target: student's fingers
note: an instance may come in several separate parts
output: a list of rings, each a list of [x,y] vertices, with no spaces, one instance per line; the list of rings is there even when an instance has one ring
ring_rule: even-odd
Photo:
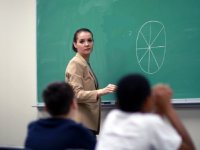
[[[169,86],[162,84],[158,84],[154,86],[153,89],[153,95],[155,99],[156,104],[156,108],[157,107],[159,111],[164,112],[166,112],[169,107],[171,107],[171,103],[172,91]]]
[[[154,86],[153,89],[153,95],[161,97],[167,97],[165,96],[170,97],[172,96],[172,92],[171,88],[167,85],[163,84],[158,84]]]

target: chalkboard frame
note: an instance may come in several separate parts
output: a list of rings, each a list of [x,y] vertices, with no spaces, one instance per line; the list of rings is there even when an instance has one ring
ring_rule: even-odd
[[[50,61],[57,61],[55,60],[50,60],[53,58],[42,58],[40,57],[43,50],[47,50],[45,51],[48,52],[44,43],[44,48],[39,45],[44,42],[45,44],[45,36],[48,36],[46,31],[46,34],[39,32],[44,29],[45,31],[45,24],[41,24],[42,20],[43,22],[43,17],[48,17],[48,13],[46,11],[41,17],[40,14],[39,9],[45,9],[45,0],[37,0],[37,71],[38,99],[38,104],[42,103],[41,102],[41,91],[43,87],[44,89],[45,83],[42,88],[40,85],[42,79],[43,80],[46,76],[45,72],[44,75],[40,73],[42,69],[40,68],[41,62],[40,63],[41,58],[43,63]],[[50,40],[51,43],[51,40],[55,43],[52,44],[58,44],[64,45],[67,49],[71,50],[71,46],[69,43],[72,43],[72,39],[73,33],[76,29],[84,25],[89,28],[96,29],[93,25],[86,25],[86,23],[82,20],[84,23],[81,25],[72,24],[67,28],[72,28],[69,30],[63,30],[63,33],[57,33],[59,34],[63,36],[69,34],[71,35],[67,37],[68,42],[68,45],[62,41],[59,44],[59,40],[58,38],[56,42],[55,39],[51,39]],[[156,17],[152,20],[152,18],[150,17],[145,17],[140,20],[140,25],[139,27],[138,25],[137,30],[132,30],[129,25],[126,26],[127,30],[120,31],[127,35],[128,36],[132,36],[133,34],[137,35],[140,30],[140,27],[141,27],[146,23],[150,21],[154,21],[158,21],[164,24],[165,25],[166,24],[166,20]],[[181,98],[179,99],[173,99],[173,103],[179,105],[185,104],[186,105],[192,105],[200,103],[200,98]],[[85,15],[83,14],[91,8],[87,7],[87,6],[80,2],[76,1],[74,3],[78,4],[79,9],[77,10],[80,15]],[[184,30],[189,33],[193,33],[195,35],[188,36],[187,39],[191,38],[198,37],[194,40],[199,39],[199,32],[195,33],[194,31],[196,26],[200,23],[198,22],[195,24],[194,22],[194,28],[193,25],[189,31],[189,28]],[[106,15],[110,15],[109,13],[113,13],[111,12],[106,12],[107,7],[111,7],[111,2],[116,3],[121,1],[119,0],[117,1],[110,1],[109,0],[107,4],[103,4],[107,1],[102,1],[102,3],[98,3],[104,6],[104,10],[98,10],[98,12],[107,13]],[[73,13],[75,12],[70,10],[76,9],[73,7],[68,11],[74,12],[66,16],[63,16],[64,19],[72,19],[72,17],[74,17]],[[97,68],[97,63],[96,65],[94,60],[98,58],[94,56],[91,61],[94,62],[94,70],[96,70],[98,75],[99,74],[100,74]],[[104,99],[103,104],[113,104],[115,100]],[[58,63],[67,63],[66,58],[65,60],[66,55],[61,55],[63,56],[58,56],[60,57],[62,61]],[[118,36],[118,31],[116,31],[109,35],[110,36]],[[48,0],[49,4],[48,6],[50,8],[48,9],[53,8],[53,4],[51,5],[50,3],[54,1],[52,1]],[[167,34],[167,43],[172,42],[174,41],[169,41],[168,38],[170,38],[167,31],[166,36]],[[88,5],[93,5],[97,7],[95,4],[90,1],[89,1]],[[98,28],[96,32],[95,30],[95,36],[102,33],[99,33]],[[71,51],[69,51],[71,57],[75,54]],[[96,44],[99,49],[100,44],[103,44],[100,42]],[[98,55],[99,53],[95,51],[93,55]],[[174,14],[176,18],[176,15],[179,17],[182,15],[178,14]],[[95,37],[97,41],[101,40],[100,38],[96,37]],[[58,19],[59,20],[54,20],[54,23],[61,21]],[[69,0],[69,4],[73,3],[73,1]],[[83,6],[83,10],[80,9],[82,4]],[[113,25],[118,25],[114,23],[111,27],[115,27]],[[53,79],[55,80],[59,80],[62,78],[56,78],[58,79]],[[121,18],[123,22],[128,20],[125,20]],[[193,4],[194,1],[189,2]],[[58,3],[63,1],[59,0]],[[51,14],[57,14],[55,12]],[[61,23],[65,24],[65,21]],[[164,65],[166,65],[166,62],[164,62]],[[121,17],[118,13],[119,18]],[[133,22],[132,26],[134,26],[135,27]],[[170,5],[166,3],[165,5]],[[63,72],[64,74],[64,68],[63,70],[62,74]],[[92,9],[91,7],[92,11],[95,11]],[[57,15],[59,15],[58,11]],[[198,31],[197,29],[196,27],[196,31]],[[175,2],[178,3],[178,1]],[[161,14],[163,13],[162,11]],[[114,22],[115,23],[116,19]],[[51,31],[54,32],[56,31]]]

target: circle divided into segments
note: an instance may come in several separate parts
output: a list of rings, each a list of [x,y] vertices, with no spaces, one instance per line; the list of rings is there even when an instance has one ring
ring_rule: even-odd
[[[148,74],[153,74],[157,72],[162,66],[165,58],[166,48],[166,34],[164,25],[161,22],[157,21],[148,21],[142,25],[138,33],[136,41],[136,55],[138,63],[143,72],[147,73]]]

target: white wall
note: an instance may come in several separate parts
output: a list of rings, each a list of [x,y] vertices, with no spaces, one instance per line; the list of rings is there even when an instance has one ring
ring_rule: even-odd
[[[36,24],[36,5],[35,0],[0,0],[0,146],[23,146],[24,140],[26,133],[27,123],[36,118],[37,114],[36,109],[31,107],[36,103]]]
[[[25,139],[27,129],[27,125],[30,121],[36,119],[38,116],[41,117],[45,115],[42,113],[38,113],[37,109],[32,107],[32,106],[36,104],[36,35],[36,4],[35,0],[0,0],[0,69],[0,122],[0,146],[17,146],[22,147]],[[200,109],[198,108],[196,109],[177,109],[178,113],[192,137],[198,150],[200,147]],[[111,109],[103,109],[102,114],[102,122],[107,114]]]

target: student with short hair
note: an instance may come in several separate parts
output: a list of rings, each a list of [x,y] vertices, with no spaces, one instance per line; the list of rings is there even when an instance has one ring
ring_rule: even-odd
[[[192,140],[181,122],[174,109],[171,103],[172,91],[167,85],[159,84],[155,86],[151,89],[150,85],[147,79],[143,76],[139,74],[132,74],[124,77],[119,81],[118,86],[116,93],[118,109],[112,110],[108,115],[105,121],[99,137],[96,149],[99,150],[120,150],[124,149],[129,150],[178,150],[176,149],[185,150],[195,150]],[[164,118],[169,121],[170,125],[163,120]]]
[[[29,124],[28,129],[27,137],[25,143],[25,147],[27,148],[39,150],[53,150],[76,149],[87,149],[92,150],[95,148],[96,140],[96,136],[93,135],[91,131],[90,131],[82,125],[74,121],[77,111],[77,104],[75,99],[74,101],[74,93],[72,87],[68,83],[62,82],[55,82],[50,84],[49,84],[43,92],[43,98],[46,110],[51,116],[50,118],[40,119]]]

